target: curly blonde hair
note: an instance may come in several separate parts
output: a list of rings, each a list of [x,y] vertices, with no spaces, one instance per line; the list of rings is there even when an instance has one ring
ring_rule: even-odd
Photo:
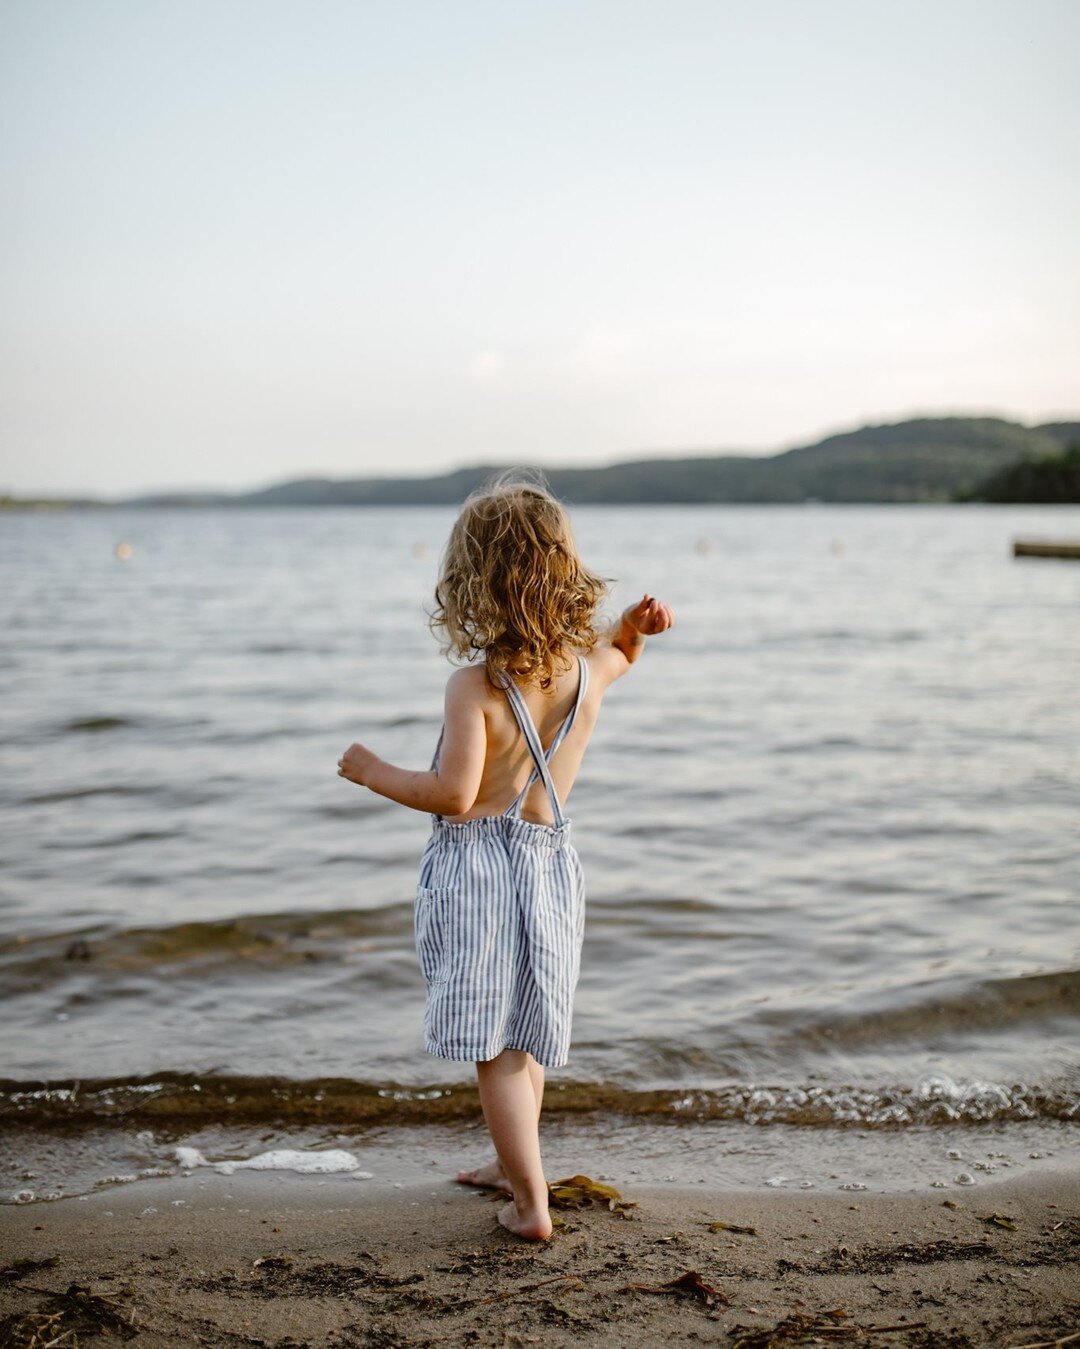
[[[600,636],[595,624],[598,608],[608,589],[606,581],[585,567],[578,555],[568,514],[542,482],[531,481],[518,470],[505,470],[466,499],[446,545],[429,625],[445,633],[444,654],[463,660],[483,651],[492,684],[507,671],[546,690],[552,686],[556,674],[571,667],[574,651],[591,651]]]

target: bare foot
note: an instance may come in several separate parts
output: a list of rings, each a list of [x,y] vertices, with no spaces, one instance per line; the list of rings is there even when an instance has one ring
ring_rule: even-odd
[[[463,1170],[458,1172],[456,1178],[459,1183],[502,1189],[508,1193],[512,1193],[512,1188],[508,1179],[502,1169],[501,1164],[497,1159],[472,1171]]]
[[[511,1202],[501,1209],[496,1215],[499,1222],[509,1231],[528,1240],[545,1241],[551,1237],[554,1228],[547,1210],[533,1210],[520,1214],[515,1203]]]

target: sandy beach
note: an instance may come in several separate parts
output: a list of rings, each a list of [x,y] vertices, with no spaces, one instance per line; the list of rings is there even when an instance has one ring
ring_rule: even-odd
[[[693,1187],[617,1187],[621,1199],[558,1207],[556,1232],[548,1244],[529,1244],[507,1234],[494,1219],[501,1196],[441,1179],[410,1186],[284,1173],[198,1173],[143,1181],[53,1203],[0,1207],[0,1344],[71,1344],[95,1333],[132,1337],[146,1345],[490,1345],[599,1343],[646,1346],[668,1341],[730,1344],[748,1349],[795,1342],[920,1346],[1022,1346],[1062,1342],[1080,1332],[1080,1177],[1063,1171],[1024,1176],[947,1194],[809,1193]]]

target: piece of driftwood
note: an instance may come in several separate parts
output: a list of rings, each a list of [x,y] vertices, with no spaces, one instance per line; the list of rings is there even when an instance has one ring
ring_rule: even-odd
[[[1080,560],[1080,541],[1073,542],[1065,541],[1056,542],[1048,541],[1030,541],[1014,540],[1013,545],[1013,556],[1030,556],[1073,559]]]

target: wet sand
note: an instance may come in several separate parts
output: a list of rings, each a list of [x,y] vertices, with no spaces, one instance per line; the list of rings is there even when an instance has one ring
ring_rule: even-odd
[[[668,1341],[728,1344],[753,1349],[789,1342],[922,1346],[1016,1346],[1080,1340],[1080,1176],[1074,1171],[1027,1175],[966,1189],[905,1194],[618,1186],[627,1207],[559,1207],[555,1237],[541,1246],[513,1238],[494,1219],[503,1197],[443,1180],[411,1186],[283,1173],[219,1175],[202,1172],[106,1189],[82,1199],[0,1208],[0,1344],[81,1343],[96,1331],[147,1345],[275,1346],[609,1344],[651,1347]]]

